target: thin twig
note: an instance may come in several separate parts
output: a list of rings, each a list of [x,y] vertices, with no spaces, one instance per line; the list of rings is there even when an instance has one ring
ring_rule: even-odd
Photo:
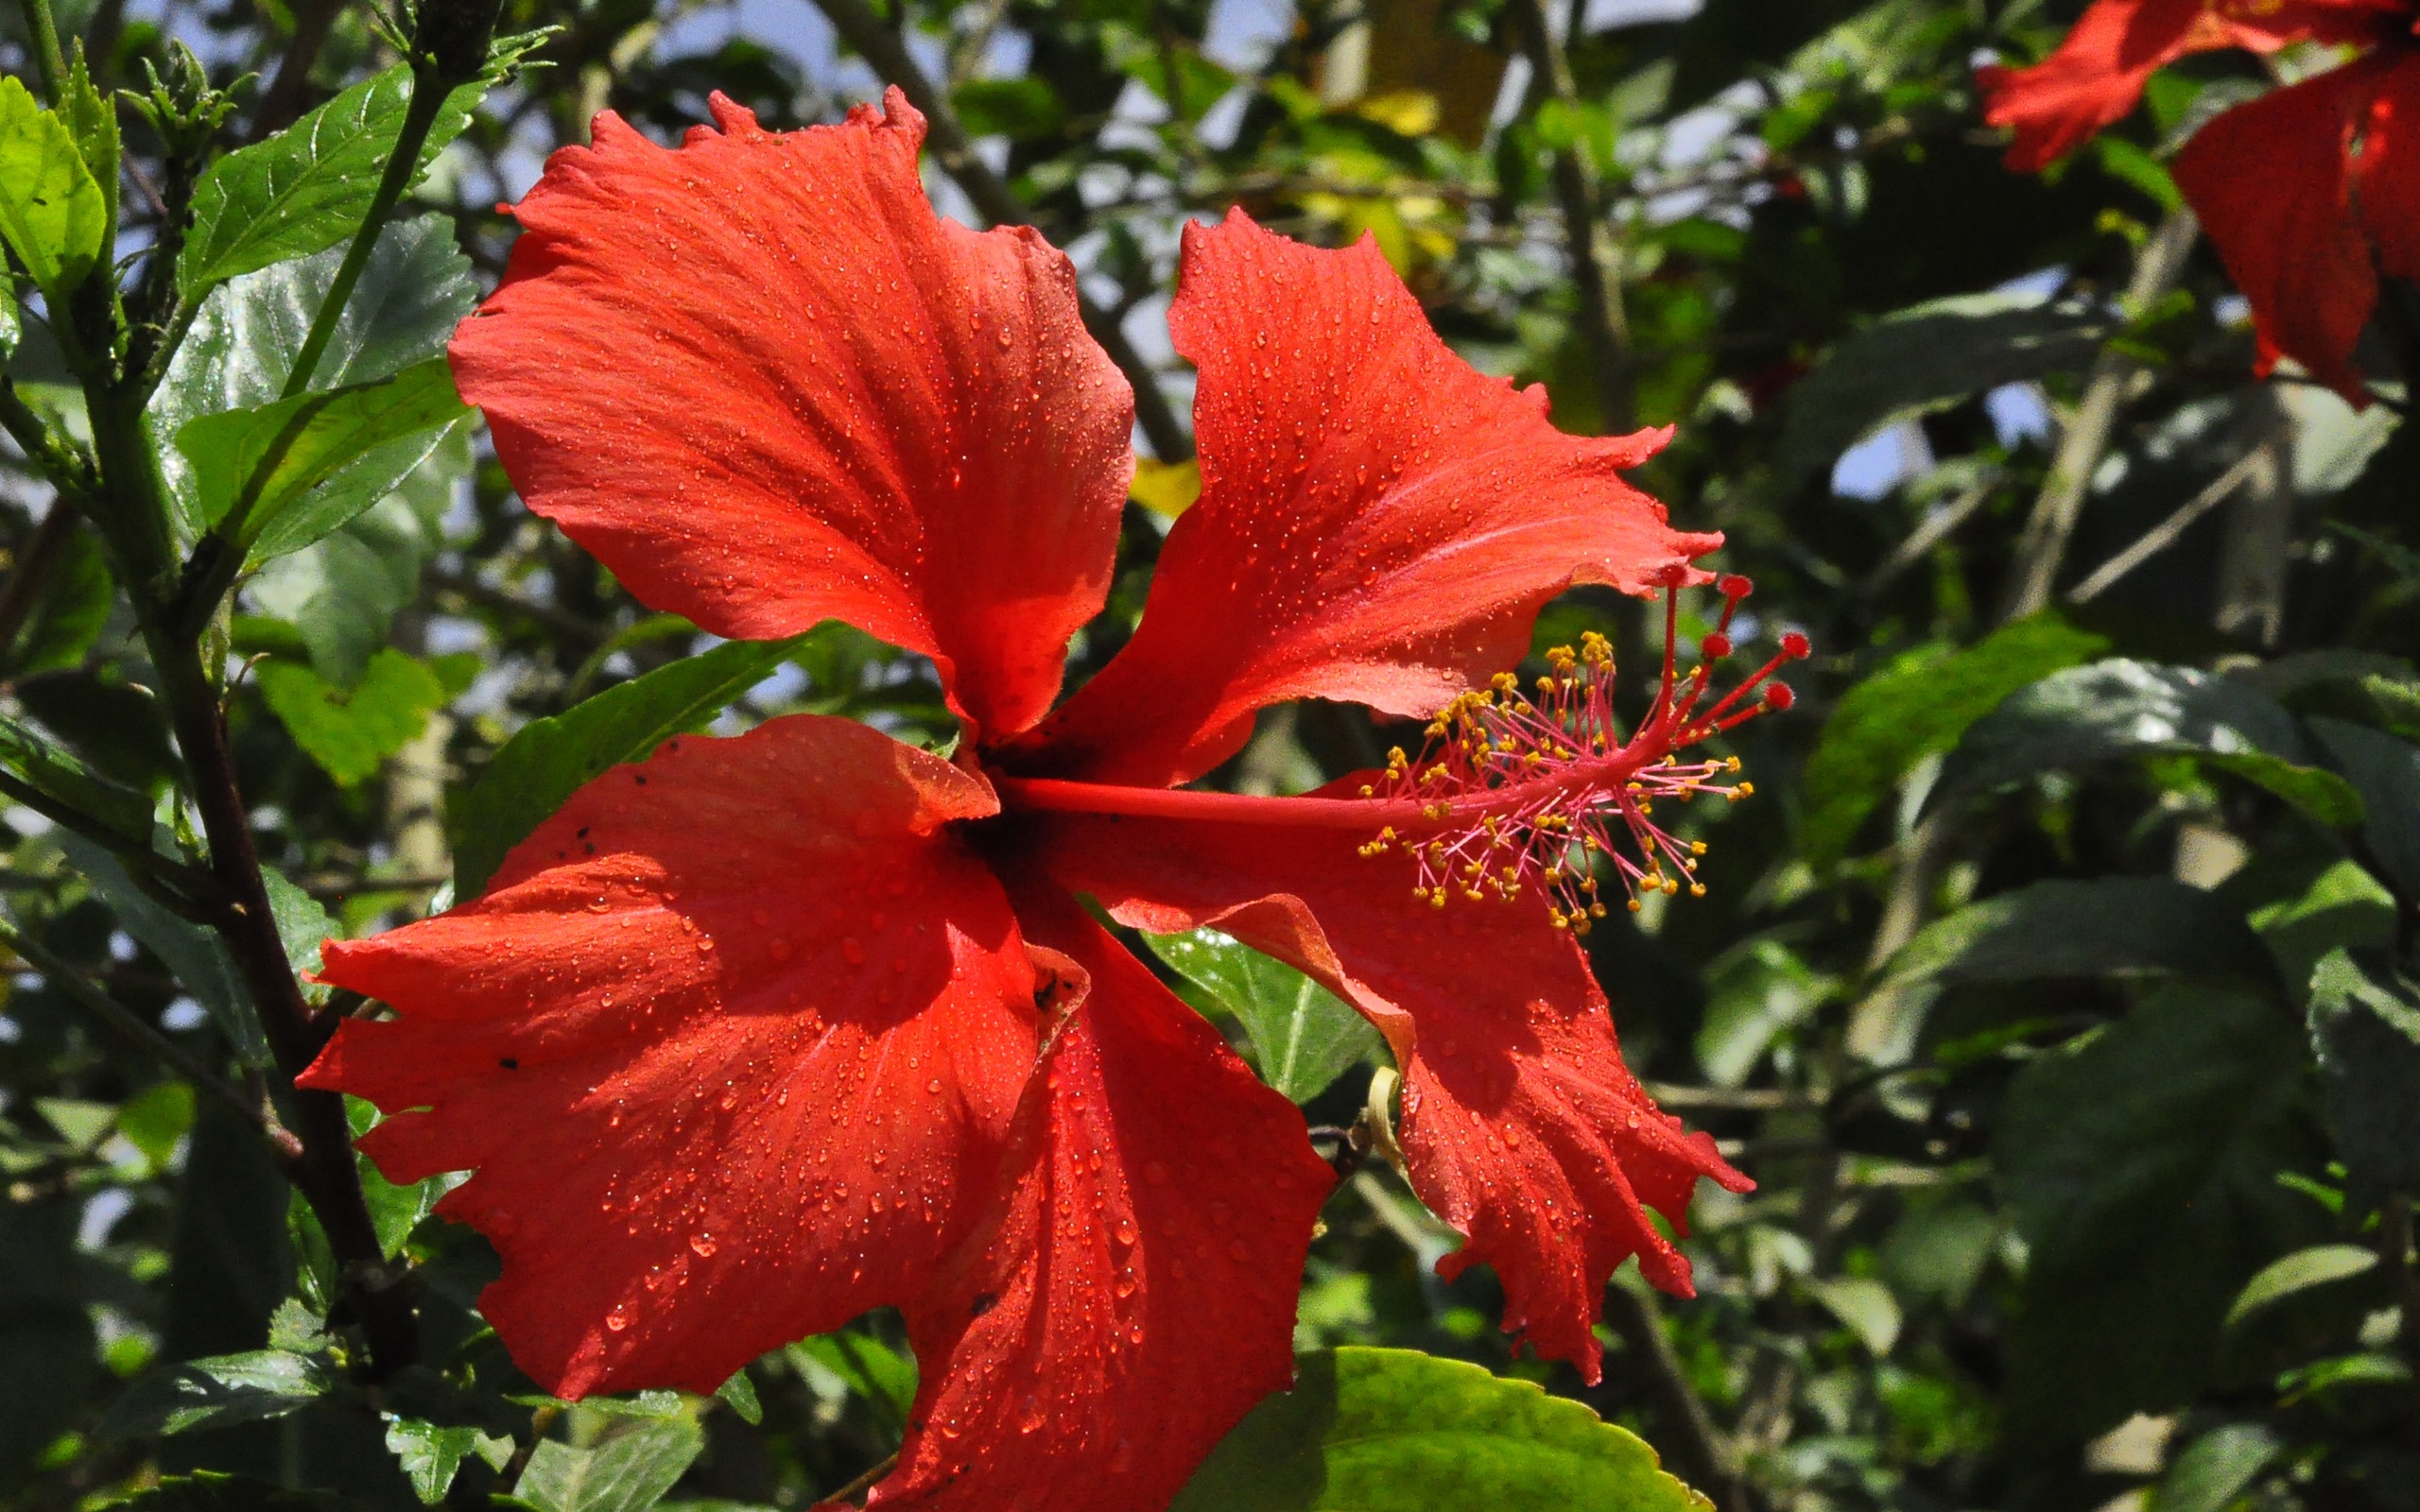
[[[48,950],[11,921],[0,918],[0,943],[113,1033],[161,1060],[177,1074],[217,1099],[263,1132],[282,1163],[297,1162],[302,1156],[302,1143],[279,1123],[268,1104],[251,1098],[139,1014],[117,1001],[67,962]]]
[[[895,1452],[832,1493],[824,1499],[825,1503],[853,1503],[896,1468],[900,1455]]]
[[[1608,1288],[1605,1319],[1630,1354],[1642,1365],[1668,1432],[1667,1441],[1685,1481],[1704,1494],[1719,1512],[1749,1512],[1750,1495],[1741,1460],[1733,1442],[1720,1428],[1692,1386],[1666,1332],[1660,1308],[1652,1298],[1617,1283]]]
[[[2156,525],[2098,567],[2065,594],[2069,603],[2086,604],[2154,556],[2171,546],[2196,522],[2234,493],[2268,461],[2267,454],[2256,447],[2232,465],[2215,480]]]
[[[2095,361],[2083,396],[2066,428],[2017,548],[2016,567],[2002,607],[2002,621],[2022,619],[2049,604],[2056,577],[2100,464],[2111,442],[2119,408],[2140,364],[2112,346]],[[2122,306],[2129,318],[2149,306],[2176,284],[2198,233],[2199,222],[2188,208],[2172,209],[2140,251]]]
[[[295,29],[273,78],[263,92],[245,137],[249,143],[259,143],[299,118],[303,112],[311,75],[342,5],[342,0],[307,0],[294,11]]]
[[[1869,599],[1876,596],[1910,567],[1926,557],[1940,542],[1965,524],[1992,496],[2002,480],[1996,476],[1975,483],[1941,507],[1931,511],[1857,588],[1858,597]]]
[[[864,0],[815,0],[819,8],[848,44],[865,57],[887,81],[896,85],[926,118],[928,145],[941,166],[962,189],[978,213],[993,224],[1032,224],[1032,217],[1007,184],[976,151],[972,141],[951,106],[909,53],[900,36],[884,24]],[[1178,462],[1193,455],[1193,439],[1171,408],[1151,369],[1115,318],[1079,289],[1080,311],[1087,330],[1128,378],[1135,395],[1136,421],[1160,459]]]

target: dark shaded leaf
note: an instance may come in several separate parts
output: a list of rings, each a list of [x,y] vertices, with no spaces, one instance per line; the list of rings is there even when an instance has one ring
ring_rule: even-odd
[[[2420,896],[2420,747],[2391,735],[2334,718],[2315,717],[2308,722],[2340,770],[2360,794],[2367,812],[2362,836],[2378,864],[2408,897]]]
[[[1972,725],[2014,693],[2055,672],[2102,655],[2110,646],[2106,637],[2076,627],[2048,611],[2006,627],[1971,648],[1949,654],[1933,647],[1910,654],[1855,685],[1835,706],[1805,770],[1802,786],[1807,797],[1802,833],[1807,860],[1819,868],[1839,861],[1863,821],[1922,757],[1948,750]]]
[[[2189,1399],[2208,1375],[2228,1307],[2254,1274],[2275,1257],[2323,1237],[2317,1209],[2277,1182],[2280,1172],[2311,1172],[2325,1157],[2304,1104],[2304,1060],[2295,1026],[2273,1005],[2242,996],[2180,987],[2158,994],[2123,1019],[2029,1066],[2010,1088],[1994,1148],[2006,1198],[2031,1248],[2020,1314],[2008,1334],[2010,1431],[2021,1439],[2078,1441],[2138,1411],[2166,1409]]]
[[[633,1423],[583,1449],[554,1440],[543,1441],[532,1455],[515,1489],[516,1496],[545,1512],[644,1512],[662,1499],[703,1449],[703,1435],[695,1422],[684,1418]]]
[[[328,1391],[331,1383],[324,1366],[315,1358],[282,1351],[263,1350],[202,1359],[168,1367],[136,1383],[112,1407],[102,1432],[116,1437],[175,1434],[261,1420],[296,1412]]]
[[[2309,1027],[2328,1112],[2343,1160],[2355,1178],[2374,1193],[2420,1187],[2420,989],[2384,968],[2369,966],[2340,949],[2321,958],[2311,979]]]

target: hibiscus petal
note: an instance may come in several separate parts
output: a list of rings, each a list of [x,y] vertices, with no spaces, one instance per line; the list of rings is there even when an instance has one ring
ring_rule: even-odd
[[[1091,893],[1121,922],[1157,933],[1212,925],[1311,974],[1357,1005],[1389,1038],[1404,1077],[1401,1139],[1416,1192],[1469,1242],[1439,1265],[1449,1278],[1475,1262],[1494,1265],[1505,1284],[1505,1329],[1597,1380],[1601,1351],[1593,1332],[1610,1274],[1634,1253],[1650,1281],[1679,1296],[1692,1294],[1688,1262],[1646,1217],[1650,1207],[1685,1233],[1687,1203],[1701,1175],[1738,1191],[1753,1184],[1720,1159],[1710,1139],[1660,1111],[1623,1064],[1606,1001],[1575,940],[1553,927],[1536,897],[1434,910],[1411,898],[1411,869],[1400,851],[1367,859],[1357,852],[1366,835],[1343,830],[1055,815],[1040,830],[1042,859],[1067,886]]]
[[[2204,0],[2096,0],[2051,55],[2029,69],[1985,66],[1977,75],[1987,95],[1986,121],[1995,126],[2014,128],[2015,136],[2005,161],[2010,168],[2030,172],[2046,167],[2132,111],[2152,73],[2190,53],[2233,47],[2266,53],[2296,41],[2351,42],[2381,34],[2404,0],[2274,0],[2267,5],[2226,7]]]
[[[324,978],[392,1005],[393,1022],[348,1021],[302,1082],[361,1094],[393,1114],[361,1143],[392,1180],[476,1168],[437,1209],[487,1233],[505,1263],[480,1305],[524,1370],[559,1396],[670,1384],[708,1392],[757,1353],[916,1294],[933,1264],[979,1214],[1036,1052],[1032,968],[999,885],[942,824],[992,812],[989,789],[959,769],[850,721],[797,715],[732,740],[685,740],[593,782],[513,853],[480,901],[370,940],[328,945]]]
[[[2171,163],[2173,175],[2253,310],[2261,375],[2285,354],[2356,404],[2368,403],[2352,352],[2377,301],[2378,286],[2367,239],[2357,222],[2348,180],[2347,152],[2382,72],[2377,60],[2363,60],[2226,111],[2201,129]]]
[[[2407,52],[2394,58],[2376,85],[2361,146],[2355,192],[2361,224],[2373,246],[2379,268],[2391,277],[2420,282],[2420,57]]]
[[[1256,1401],[1291,1383],[1291,1321],[1316,1211],[1333,1186],[1333,1172],[1311,1152],[1300,1112],[1258,1083],[1212,1029],[1046,881],[1015,894],[1027,937],[1063,951],[1090,979],[1080,1005],[1066,1018],[1019,1119],[1013,1170],[987,1228],[908,1313],[924,1376],[898,1469],[867,1505],[1017,1512],[1158,1512],[1212,1448]]]
[[[677,152],[657,147],[610,112],[596,118],[594,147],[562,149],[515,213],[523,227],[504,285],[457,335],[450,352],[460,393],[486,412],[505,468],[532,508],[557,522],[646,602],[731,638],[779,638],[835,617],[938,661],[959,709],[996,736],[1030,725],[1057,695],[1067,637],[1103,604],[1131,465],[1132,388],[1080,326],[1072,265],[1027,227],[975,233],[933,215],[916,173],[925,120],[893,90],[885,119],[861,107],[841,126],[768,134],[746,110],[716,96],[719,132],[699,127]]]
[[[1419,305],[1368,239],[1345,251],[1318,250],[1264,232],[1236,211],[1219,228],[1186,227],[1180,287],[1169,319],[1178,349],[1201,368],[1195,410],[1204,493],[1170,531],[1137,634],[1118,657],[1034,733],[1027,769],[1110,782],[1170,784],[1197,776],[1240,746],[1256,708],[1303,696],[1357,701],[1398,713],[1424,714],[1524,653],[1536,609],[1573,582],[1595,581],[1640,593],[1680,576],[1720,538],[1672,531],[1662,507],[1617,476],[1660,447],[1668,431],[1608,439],[1567,437],[1548,424],[1543,389],[1522,392],[1470,369],[1437,338]]]

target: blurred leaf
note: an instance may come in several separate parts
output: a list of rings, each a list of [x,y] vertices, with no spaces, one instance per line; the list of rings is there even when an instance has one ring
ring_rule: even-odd
[[[374,775],[385,761],[419,736],[430,713],[446,702],[446,691],[438,677],[424,664],[391,648],[372,656],[359,683],[350,690],[331,686],[307,666],[274,661],[263,662],[255,673],[264,698],[303,751],[339,784],[350,786]]]
[[[2297,1293],[2366,1273],[2378,1265],[2377,1252],[2358,1245],[2332,1244],[2310,1246],[2285,1256],[2265,1266],[2247,1282],[2229,1309],[2222,1325],[2230,1330],[2255,1313]]]
[[[70,532],[37,586],[31,605],[9,657],[9,674],[13,680],[82,664],[88,651],[108,623],[114,603],[113,585],[102,548],[91,531],[78,527]]]
[[[333,249],[310,258],[279,265],[233,280],[210,294],[149,406],[154,434],[172,438],[197,417],[274,404],[325,289],[344,254]],[[451,334],[476,302],[480,289],[473,268],[458,248],[450,218],[426,215],[389,223],[312,378],[315,392],[389,377],[417,363],[441,357]],[[373,500],[397,486],[430,450],[424,438],[410,437],[372,450],[324,486],[329,491],[361,492]],[[187,541],[199,533],[198,486],[182,452],[168,447],[161,455]]]
[[[906,1423],[917,1388],[919,1374],[915,1361],[861,1332],[844,1331],[815,1336],[788,1347],[794,1366],[803,1359],[837,1377],[847,1389],[873,1403],[894,1430]]]
[[[1870,1352],[1877,1358],[1889,1355],[1899,1336],[1903,1321],[1901,1310],[1890,1288],[1878,1280],[1864,1278],[1836,1277],[1808,1282],[1808,1289],[1819,1302],[1856,1335]]]
[[[2259,1423],[2232,1423],[2220,1426],[2199,1436],[2173,1460],[2153,1494],[2147,1512],[2227,1512],[2249,1488],[2257,1476],[2280,1456],[2284,1448],[2272,1429]]]
[[[1243,1022],[1254,1047],[1263,1081],[1291,1102],[1308,1102],[1350,1067],[1384,1050],[1380,1036],[1357,1011],[1304,973],[1213,930],[1200,929],[1178,935],[1142,936],[1150,949],[1166,964],[1213,995]]]
[[[464,1459],[476,1455],[500,1470],[508,1461],[513,1449],[510,1439],[485,1435],[475,1428],[441,1425],[396,1416],[389,1418],[385,1440],[422,1503],[435,1505],[443,1501]]]
[[[703,1435],[695,1422],[685,1418],[635,1424],[583,1449],[554,1440],[539,1443],[515,1488],[515,1495],[544,1512],[645,1512],[662,1499],[704,1448]]]
[[[1586,1407],[1529,1382],[1497,1378],[1478,1366],[1406,1350],[1349,1347],[1300,1358],[1294,1389],[1267,1400],[1226,1437],[1179,1495],[1169,1512],[1462,1512],[1478,1506],[1495,1512],[1567,1512],[1580,1508],[1618,1508],[1622,1512],[1702,1512],[1703,1500],[1660,1468],[1654,1452],[1626,1430],[1604,1422]]]
[[[2368,950],[2386,947],[2395,931],[2395,901],[2362,867],[2350,860],[2340,860],[2317,868],[2284,899],[2256,907],[2248,915],[2285,982],[2297,988],[2309,985],[2321,959],[2337,949]]]
[[[107,250],[109,229],[108,202],[62,117],[41,108],[24,83],[13,76],[0,78],[0,235],[53,306],[63,308],[67,295],[84,281]]]
[[[2106,317],[2085,306],[2052,302],[2045,293],[2010,291],[1945,298],[1888,315],[1838,343],[1823,362],[1791,388],[1773,471],[1787,489],[1831,466],[1841,454],[1871,433],[1998,387],[2089,366],[2110,328]]]
[[[197,1107],[193,1087],[182,1081],[158,1082],[120,1105],[116,1117],[118,1130],[140,1151],[155,1171],[166,1168],[178,1145],[192,1128]]]
[[[2311,977],[2309,1026],[2329,1114],[2344,1161],[2354,1177],[2373,1193],[2420,1188],[2420,991],[2384,969],[2370,970],[2346,951],[2335,950],[2321,959]]]
[[[68,57],[68,72],[59,91],[59,113],[103,198],[103,243],[111,242],[118,226],[119,182],[122,172],[121,139],[114,99],[93,83],[81,37],[72,43]]]
[[[270,139],[228,154],[211,166],[195,188],[191,228],[178,260],[178,285],[186,299],[198,301],[221,282],[285,261],[307,256],[350,240],[363,220],[402,127],[413,87],[409,64],[399,63],[337,95]],[[481,99],[509,68],[542,40],[536,33],[497,39],[483,78],[452,91],[437,112],[419,158],[415,180],[467,126]]]
[[[2204,757],[2204,765],[2241,777],[2294,806],[2318,822],[2331,829],[2349,830],[2363,824],[2368,814],[2360,792],[2345,780],[2322,767],[2302,765],[2262,753],[2234,752]]]
[[[135,1383],[111,1409],[100,1431],[112,1437],[175,1434],[277,1418],[299,1410],[328,1391],[331,1383],[319,1360],[273,1349],[198,1360],[168,1367]]]
[[[297,1489],[244,1476],[199,1469],[187,1475],[169,1475],[130,1501],[109,1503],[108,1507],[125,1512],[369,1512],[372,1504],[332,1492]]]
[[[2210,1368],[2226,1312],[2245,1282],[2273,1257],[2319,1237],[2316,1209],[2277,1183],[2279,1171],[2315,1169],[2323,1155],[2304,1105],[2304,1064],[2293,1024],[2272,1004],[2210,990],[2169,988],[2110,1025],[2025,1068],[2009,1089],[1994,1147],[2005,1196],[2031,1248],[2019,1315],[2008,1332],[2010,1430],[2022,1439],[2080,1440],[2138,1411],[2167,1410],[2190,1398]]]
[[[2367,813],[2362,836],[2379,865],[2408,897],[2420,896],[2420,747],[2378,731],[2333,718],[2314,717],[2308,723],[2339,767],[2360,795]]]
[[[105,777],[27,724],[0,715],[0,769],[52,799],[99,820],[133,843],[152,833],[152,803],[146,795]]]
[[[13,1486],[20,1471],[58,1435],[84,1417],[84,1389],[98,1372],[95,1330],[78,1279],[76,1237],[83,1203],[72,1197],[57,1195],[38,1199],[0,1201],[0,1489]]]
[[[400,480],[380,468],[364,472],[352,467],[374,450],[433,431],[466,413],[443,359],[429,359],[385,379],[297,396],[256,408],[230,410],[198,418],[180,429],[174,440],[194,472],[198,522],[213,527],[241,509],[237,541],[263,559],[309,544],[372,505]],[[406,468],[419,466],[424,450]]]
[[[1065,121],[1065,110],[1046,80],[1029,75],[1016,77],[973,79],[958,86],[952,97],[963,127],[973,136],[1000,135],[1016,142],[1039,140],[1059,133]]]
[[[1748,941],[1718,957],[1705,971],[1708,997],[1703,1022],[1693,1041],[1698,1060],[1709,1080],[1720,1086],[1745,1085],[1777,1037],[1808,1017],[1839,992],[1839,979],[1816,971],[1781,941],[1768,937]]]
[[[477,895],[507,853],[585,783],[615,765],[643,759],[668,738],[698,730],[797,651],[806,637],[776,642],[731,642],[609,688],[560,715],[531,721],[498,749],[480,778],[467,790],[458,790],[449,804],[447,826],[455,855],[456,896],[465,901]]]
[[[1922,757],[1948,750],[1969,728],[2010,696],[2049,675],[2106,652],[2107,638],[2068,625],[2053,611],[2045,611],[2002,628],[1971,648],[1945,655],[1934,647],[1912,653],[1852,687],[1830,713],[1801,782],[1807,799],[1802,833],[1807,861],[1820,868],[1842,857],[1863,821]]]
[[[250,992],[219,936],[176,915],[138,887],[113,855],[101,847],[63,832],[57,837],[69,861],[90,880],[128,933],[152,953],[215,1021],[238,1057],[251,1066],[268,1066],[272,1059]]]
[[[2031,778],[2046,770],[2076,766],[2119,757],[2169,752],[2215,756],[2270,756],[2303,766],[2309,758],[2291,715],[2267,695],[2240,681],[2193,669],[2116,659],[2056,673],[2014,695],[1969,729],[1947,761],[1927,806]]]
[[[36,1108],[71,1148],[79,1152],[91,1152],[108,1136],[115,1118],[115,1106],[74,1099],[42,1098],[35,1101]]]

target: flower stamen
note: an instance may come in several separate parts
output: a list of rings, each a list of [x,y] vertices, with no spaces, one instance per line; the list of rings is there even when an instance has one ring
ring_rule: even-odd
[[[1679,669],[1677,590],[1666,593],[1666,657],[1657,695],[1647,715],[1626,739],[1619,733],[1614,710],[1615,662],[1612,644],[1595,632],[1547,652],[1548,670],[1525,692],[1512,673],[1499,674],[1488,687],[1459,696],[1432,719],[1417,758],[1393,749],[1385,773],[1360,791],[1378,802],[1414,801],[1429,833],[1408,841],[1390,824],[1360,850],[1367,857],[1401,847],[1415,860],[1414,897],[1437,909],[1456,901],[1512,900],[1534,885],[1547,894],[1556,925],[1582,935],[1607,914],[1594,859],[1601,856],[1622,884],[1630,910],[1639,910],[1647,894],[1705,893],[1696,873],[1705,844],[1677,837],[1655,818],[1655,802],[1715,796],[1733,801],[1754,794],[1736,756],[1683,761],[1679,752],[1771,710],[1788,709],[1794,695],[1772,675],[1810,650],[1804,635],[1786,634],[1778,653],[1731,691],[1704,708],[1714,666],[1734,653],[1729,627],[1751,585],[1737,576],[1720,579],[1724,604],[1719,627],[1700,643],[1703,660],[1685,673]]]

